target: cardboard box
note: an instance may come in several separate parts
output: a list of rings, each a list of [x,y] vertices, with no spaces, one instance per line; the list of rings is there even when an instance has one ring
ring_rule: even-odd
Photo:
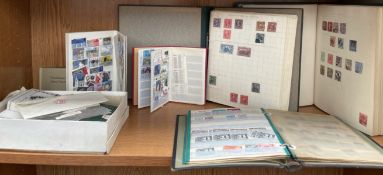
[[[113,145],[119,132],[123,126],[129,115],[129,108],[127,104],[127,92],[101,92],[109,101],[105,104],[117,106],[117,108],[107,121],[103,122],[99,121],[80,121],[58,120],[36,120],[14,119],[0,119],[0,149],[8,150],[27,151],[59,152],[82,153],[108,153]],[[52,91],[52,92],[64,95],[64,94],[75,93],[83,93],[85,92],[62,91]]]

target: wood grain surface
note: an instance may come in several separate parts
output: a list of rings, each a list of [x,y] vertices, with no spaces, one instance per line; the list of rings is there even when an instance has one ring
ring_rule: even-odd
[[[0,31],[0,99],[1,99],[10,92],[25,86],[29,88],[32,86],[31,55],[31,26],[29,4],[29,0],[0,0],[0,20],[1,24]]]
[[[175,175],[235,175],[343,175],[343,170],[339,168],[305,168],[295,172],[288,172],[284,169],[266,168],[252,168],[248,167],[234,168],[212,168],[206,169],[186,170],[182,171],[172,172],[169,167],[87,167],[65,166],[37,166],[37,174],[40,175],[108,175],[106,174],[113,175],[166,175],[170,174]]]
[[[72,32],[97,31],[102,30],[118,30],[118,5],[153,5],[176,6],[203,6],[226,7],[231,7],[238,2],[247,2],[244,0],[64,0],[30,0],[31,4],[31,15],[32,23],[31,27],[32,33],[32,59],[33,81],[33,87],[38,88],[38,84],[39,80],[38,73],[40,67],[65,67],[65,33]],[[255,2],[300,2],[311,3],[316,2],[313,0],[282,0],[264,1],[256,0]]]
[[[10,164],[0,164],[0,175],[34,175],[37,173],[36,170],[36,166],[34,165],[28,165]]]
[[[176,103],[169,103],[151,114],[148,108],[138,109],[132,106],[130,108],[130,114],[128,119],[118,136],[116,141],[111,151],[108,155],[92,154],[68,154],[50,153],[26,152],[0,151],[0,163],[30,164],[51,165],[70,165],[93,166],[138,166],[142,167],[149,166],[164,166],[169,167],[171,163],[173,145],[176,119],[177,115],[186,114],[188,110],[205,109],[221,107],[227,107],[215,103],[207,102],[205,106]],[[314,106],[301,108],[304,112],[319,113],[323,113]]]
[[[138,110],[137,107],[131,107],[129,117],[118,137],[111,151],[108,155],[87,154],[60,154],[48,153],[26,152],[22,152],[0,151],[0,163],[42,164],[47,165],[60,165],[115,166],[169,166],[171,161],[176,120],[176,116],[182,114],[186,114],[188,110],[212,108],[217,107],[222,107],[224,106],[213,103],[208,103],[203,106],[178,103],[169,103],[160,109],[150,114],[149,108],[146,108]]]
[[[0,31],[0,39],[2,43],[0,49],[0,82],[8,82],[0,84],[0,99],[11,90],[18,88],[22,85],[38,87],[38,71],[40,67],[65,67],[65,47],[64,34],[68,32],[75,32],[97,30],[110,30],[118,28],[117,19],[119,4],[140,5],[208,6],[225,7],[231,7],[236,0],[93,0],[0,0],[0,20],[2,24]],[[220,105],[210,104],[203,107],[199,106],[175,104],[170,104],[150,115],[147,109],[141,110],[131,108],[131,115],[120,134],[114,146],[110,155],[88,155],[66,154],[32,153],[10,152],[6,151],[0,152],[0,163],[8,164],[0,164],[0,174],[35,174],[35,170],[39,174],[71,175],[78,174],[167,174],[271,174],[275,175],[286,174],[383,174],[382,170],[366,169],[358,169],[314,168],[306,169],[293,173],[288,173],[284,170],[264,168],[232,168],[196,170],[171,173],[169,167],[174,133],[175,115],[185,113],[189,108],[194,109],[216,107]],[[300,111],[320,113],[321,111],[311,107],[303,107]],[[292,0],[296,2],[313,2],[310,0]],[[374,139],[382,144],[382,136]],[[290,0],[271,0],[282,2],[293,2]],[[17,165],[7,163],[18,163],[32,165]],[[323,0],[322,2],[330,2],[332,0]],[[45,164],[38,165],[36,170],[36,164]]]

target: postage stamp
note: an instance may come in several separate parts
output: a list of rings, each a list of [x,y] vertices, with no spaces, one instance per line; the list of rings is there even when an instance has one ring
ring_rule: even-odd
[[[195,142],[208,142],[213,140],[213,137],[211,136],[199,136],[201,137],[196,137],[195,140]]]
[[[89,65],[89,67],[95,67],[99,66],[99,58],[90,58]]]
[[[84,49],[85,48],[75,48],[71,51],[73,51],[73,60],[75,60],[84,59],[85,57],[84,52],[85,54]]]
[[[235,29],[243,29],[243,19],[235,19]]]
[[[73,69],[76,69],[88,66],[88,59],[82,59],[84,60],[79,60],[73,61]]]
[[[234,47],[233,45],[225,44],[221,44],[220,47],[220,53],[227,54],[233,54]]]
[[[325,75],[325,66],[324,65],[320,65],[320,73],[321,75]]]
[[[99,47],[89,47],[87,48],[86,49],[86,56],[87,58],[98,57],[99,55]]]
[[[332,79],[333,75],[333,69],[329,67],[327,69],[327,77]]]
[[[212,75],[209,75],[209,85],[216,85],[216,81],[217,77]]]
[[[214,18],[213,21],[213,27],[215,27],[220,28],[221,24],[221,18]]]
[[[113,61],[112,58],[112,56],[103,56],[105,57],[101,57],[101,64],[105,66],[111,65]]]
[[[344,47],[344,39],[339,37],[338,38],[338,48],[343,49]]]
[[[322,30],[326,31],[327,29],[327,21],[323,21],[322,24]]]
[[[328,22],[327,26],[327,30],[330,32],[332,32],[333,23],[332,22]]]
[[[349,50],[355,52],[357,51],[357,41],[355,40],[350,40],[349,45]]]
[[[98,73],[103,71],[103,66],[98,66],[100,67],[91,68],[90,70],[90,74],[93,74]]]
[[[368,116],[365,114],[361,112],[359,112],[359,123],[364,126],[367,126]]]
[[[161,64],[158,64],[154,66],[154,76],[159,75],[161,70]]]
[[[103,40],[103,45],[111,45],[112,44],[112,40],[111,37],[105,37],[107,38],[103,38],[103,39],[102,42]]]
[[[248,139],[248,135],[246,134],[233,134],[232,137],[233,140],[244,140]]]
[[[251,87],[251,91],[256,93],[260,93],[260,83],[252,83]]]
[[[224,30],[223,33],[223,38],[226,39],[230,39],[231,37],[231,30]]]
[[[256,31],[264,31],[265,29],[265,22],[263,21],[257,21],[256,26]]]
[[[231,138],[230,135],[231,134],[217,134],[219,135],[214,135],[213,138],[213,140],[219,141],[224,140],[229,140]]]
[[[346,70],[352,71],[352,60],[350,59],[345,59],[345,66]]]
[[[240,95],[240,104],[244,105],[248,105],[248,96],[244,95]]]
[[[335,36],[331,36],[330,39],[330,45],[331,47],[335,47],[336,36],[335,38]]]
[[[77,38],[79,39],[75,39],[71,40],[72,49],[73,48],[82,48],[86,46],[86,38]]]
[[[112,55],[113,51],[113,46],[111,45],[105,45],[100,47],[101,49],[101,56],[105,56]]]
[[[234,93],[230,93],[230,102],[237,103],[238,101],[238,94]]]
[[[256,36],[255,43],[264,43],[265,35],[266,34],[260,33],[256,33]]]
[[[237,55],[240,56],[250,57],[251,55],[251,48],[247,47],[238,47],[237,51]]]
[[[346,34],[346,23],[340,23],[340,33],[342,34]]]
[[[85,85],[85,77],[88,73],[87,69],[85,68],[77,70],[76,70],[72,72],[73,82],[73,87],[81,87]]]
[[[321,51],[321,61],[324,62],[325,62],[325,52],[323,51]]]
[[[328,59],[327,60],[328,64],[331,64],[332,66],[333,62],[333,54],[328,53],[330,54],[328,54]]]
[[[333,30],[331,30],[335,33],[338,33],[339,31],[339,26],[338,22],[333,22]]]
[[[87,47],[92,47],[99,46],[99,39],[94,39],[90,40],[87,40]]]
[[[335,80],[339,81],[340,83],[341,79],[341,71],[335,70]]]
[[[151,73],[151,67],[145,67],[141,68],[141,79],[150,79]]]
[[[270,32],[276,32],[277,28],[277,22],[268,22],[267,31]]]
[[[336,56],[336,66],[338,67],[342,67],[342,57],[338,56]]]
[[[356,61],[355,62],[355,72],[361,74],[363,70],[363,63]]]
[[[232,19],[224,19],[224,28],[232,28]]]

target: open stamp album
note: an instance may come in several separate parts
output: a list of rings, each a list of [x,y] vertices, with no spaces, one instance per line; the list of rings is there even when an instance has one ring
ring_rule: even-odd
[[[268,5],[246,4],[242,4],[241,7],[258,9],[267,8],[280,8],[278,9],[295,8],[304,9],[303,33],[302,48],[300,99],[300,105],[315,105],[324,111],[341,119],[353,127],[369,135],[383,135],[383,76],[383,57],[382,53],[383,29],[382,23],[383,19],[383,8],[378,6],[334,5],[319,5],[313,4],[307,5],[288,5],[272,4]]]
[[[67,33],[66,36],[66,69],[67,73],[66,89],[72,91],[126,91],[126,43],[127,41],[125,36],[116,31],[101,31],[99,32],[89,32]]]
[[[284,168],[291,170],[307,167],[333,166],[342,167],[383,168],[383,149],[364,135],[350,127],[335,117],[327,115],[319,115],[315,114],[256,109],[248,110],[233,108],[190,111],[186,116],[178,116],[177,121],[173,157],[172,170],[199,168],[237,166],[263,166]]]
[[[235,107],[261,107],[285,110],[289,109],[291,83],[297,23],[297,15],[275,14],[263,14],[251,12],[225,11],[213,10],[210,16],[208,72],[207,100]]]
[[[236,107],[262,107],[270,109],[292,110],[289,106],[292,102],[291,96],[293,88],[299,88],[299,106],[315,105],[324,111],[341,119],[348,124],[369,135],[383,135],[383,87],[382,34],[383,8],[375,6],[329,5],[321,5],[311,4],[307,5],[253,4],[242,4],[241,8],[219,9],[213,10],[210,14],[208,56],[206,84],[206,100]],[[296,66],[295,57],[298,36],[301,36],[300,60],[300,84],[294,81]],[[282,12],[291,9],[299,9],[303,11],[303,17]],[[138,96],[138,92],[134,90],[134,96]],[[135,97],[134,104],[138,102]],[[279,13],[274,9],[280,9]],[[300,33],[298,28],[302,28]]]
[[[259,14],[251,12],[242,12],[213,10],[210,14],[208,59],[207,72],[204,71],[197,75],[204,79],[204,85],[206,81],[206,99],[215,102],[236,107],[264,107],[288,110],[289,108],[292,76],[297,26],[297,15],[275,14]],[[143,83],[148,81],[150,76],[143,76],[145,72],[149,75],[149,66],[145,66],[141,64],[145,56],[144,51],[138,51],[134,48],[134,72],[136,72],[133,79],[133,104],[138,106],[138,108],[149,106],[156,106],[150,98],[149,84]],[[205,91],[198,91],[189,88],[189,92],[193,92],[193,96],[179,96],[178,101],[185,102],[200,102],[201,93],[205,94]],[[184,76],[195,76],[196,74],[189,72]],[[185,90],[179,86],[177,91],[180,93]],[[137,69],[142,65],[145,69]],[[200,96],[195,96],[196,91]],[[294,109],[297,110],[297,103]],[[162,104],[161,99],[158,104]],[[189,82],[193,85],[192,81]]]
[[[137,93],[136,99],[138,103],[138,108],[150,106],[151,112],[157,109],[170,101],[195,104],[201,105],[205,104],[205,83],[206,61],[206,49],[198,48],[174,47],[154,47],[150,48],[134,48],[134,69],[133,74],[134,78],[134,88]]]

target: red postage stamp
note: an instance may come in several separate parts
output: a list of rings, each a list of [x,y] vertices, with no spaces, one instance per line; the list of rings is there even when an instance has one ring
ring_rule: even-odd
[[[364,126],[368,126],[367,125],[368,116],[366,114],[359,112],[359,123]]]
[[[224,30],[223,37],[225,39],[230,39],[231,37],[231,30]]]
[[[234,93],[230,93],[230,101],[236,103],[238,102],[238,94]]]
[[[224,28],[231,28],[232,26],[232,19],[225,19],[224,22]]]

